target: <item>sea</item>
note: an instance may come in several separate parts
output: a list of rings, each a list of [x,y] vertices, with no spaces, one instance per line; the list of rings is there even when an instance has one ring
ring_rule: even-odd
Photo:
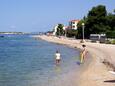
[[[77,78],[80,78],[76,75],[79,69],[80,66],[75,62],[79,61],[79,55],[80,51],[76,49],[68,47],[64,45],[61,45],[48,42],[38,39],[33,38],[32,35],[13,35],[9,34],[11,35],[4,35],[4,37],[0,37],[0,86],[76,86],[77,82]],[[55,53],[57,49],[61,54],[61,60],[60,64],[56,65],[55,62]]]

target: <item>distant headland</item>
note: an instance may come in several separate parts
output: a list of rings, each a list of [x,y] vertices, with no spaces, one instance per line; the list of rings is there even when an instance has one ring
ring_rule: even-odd
[[[0,32],[0,34],[26,34],[28,33],[20,32]]]

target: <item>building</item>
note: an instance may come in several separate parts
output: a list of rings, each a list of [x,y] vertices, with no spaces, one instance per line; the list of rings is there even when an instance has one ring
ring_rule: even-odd
[[[65,31],[65,36],[66,34],[67,29],[73,29],[77,30],[77,27],[79,20],[73,20],[69,21],[69,26],[63,26],[63,30]],[[53,31],[53,35],[56,36],[57,28],[58,28],[58,24],[54,26]]]
[[[54,26],[53,31],[53,35],[56,36],[57,28],[58,28],[58,24]],[[63,28],[64,32],[66,28],[64,25]]]
[[[69,29],[73,29],[77,30],[77,27],[79,20],[72,20],[70,21],[69,22]]]
[[[47,36],[52,36],[53,35],[53,31],[49,31],[47,32],[46,33]]]
[[[59,24],[55,25],[53,31],[53,35],[56,35],[57,30],[58,26],[58,25]]]

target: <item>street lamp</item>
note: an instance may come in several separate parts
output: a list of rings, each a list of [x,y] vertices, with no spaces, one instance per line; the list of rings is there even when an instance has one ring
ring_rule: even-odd
[[[83,41],[84,43],[84,28],[85,24],[83,22],[82,25],[82,29]]]

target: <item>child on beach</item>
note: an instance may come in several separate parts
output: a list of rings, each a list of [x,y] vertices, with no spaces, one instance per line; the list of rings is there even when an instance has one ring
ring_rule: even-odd
[[[86,45],[82,45],[83,49],[81,53],[80,60],[80,61],[82,64],[84,60],[86,55]]]
[[[56,51],[55,57],[56,61],[56,64],[59,64],[61,60],[59,51]]]

